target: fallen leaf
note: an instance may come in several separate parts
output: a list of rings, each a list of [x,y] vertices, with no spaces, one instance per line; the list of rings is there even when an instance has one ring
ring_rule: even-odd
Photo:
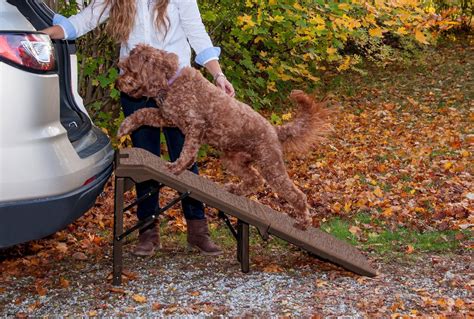
[[[279,266],[275,264],[271,264],[263,268],[263,271],[266,272],[272,273],[281,272],[284,270]]]
[[[70,284],[70,282],[66,279],[62,277],[60,279],[60,286],[63,288],[68,288]]]
[[[359,227],[355,226],[351,226],[350,228],[349,226],[349,232],[356,236],[359,236],[361,233],[361,229]]]
[[[125,294],[126,293],[124,289],[116,287],[112,287],[108,290],[113,293]]]
[[[157,311],[163,308],[163,305],[158,303],[153,303],[152,305],[152,309],[153,311]]]
[[[35,289],[38,294],[38,295],[43,296],[45,296],[47,293],[47,289],[41,284],[43,283],[36,283],[35,285]]]
[[[458,299],[455,300],[455,307],[459,309],[464,308],[465,304],[463,300],[458,298]]]
[[[80,252],[77,252],[73,254],[72,257],[74,259],[83,261],[88,259],[88,258],[84,253]]]
[[[68,249],[67,244],[65,243],[61,243],[61,242],[56,245],[56,249],[60,252],[64,254],[67,253]]]
[[[135,301],[139,303],[143,303],[147,301],[147,298],[141,295],[137,294],[136,294],[132,296],[132,299]]]
[[[381,189],[379,188],[381,187],[376,187],[376,188],[373,192],[376,196],[380,198],[381,197],[383,196],[383,193]]]

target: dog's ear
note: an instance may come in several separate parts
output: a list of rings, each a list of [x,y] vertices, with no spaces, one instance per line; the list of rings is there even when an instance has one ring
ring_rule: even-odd
[[[174,53],[170,52],[166,52],[164,59],[166,62],[170,71],[171,72],[173,73],[172,76],[176,73],[179,67],[179,60],[178,56]]]
[[[141,66],[141,76],[144,80],[143,87],[143,95],[149,97],[154,97],[158,96],[161,91],[167,90],[168,86],[168,75],[167,68],[164,61],[165,61],[164,56],[165,56],[164,51],[162,51],[151,48],[140,53],[140,57],[142,57]]]

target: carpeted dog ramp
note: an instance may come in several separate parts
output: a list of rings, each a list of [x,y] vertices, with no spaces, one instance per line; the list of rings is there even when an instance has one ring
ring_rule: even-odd
[[[275,211],[271,208],[246,198],[229,193],[221,186],[206,178],[187,171],[177,176],[167,171],[165,167],[165,161],[149,152],[139,148],[130,148],[117,151],[115,178],[127,178],[139,183],[148,180],[155,180],[182,193],[189,192],[189,196],[217,209],[224,213],[235,217],[247,224],[254,226],[263,234],[271,234],[295,245],[319,257],[341,266],[357,274],[368,276],[375,276],[376,272],[370,265],[367,259],[354,247],[316,228],[310,228],[305,231],[300,230],[293,227],[295,220],[285,214]]]

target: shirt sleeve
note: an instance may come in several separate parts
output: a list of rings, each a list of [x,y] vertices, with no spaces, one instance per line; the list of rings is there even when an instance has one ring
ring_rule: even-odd
[[[104,6],[106,5],[104,0],[94,0],[93,2],[77,14],[67,18],[56,13],[53,18],[53,24],[62,27],[65,32],[65,39],[70,40],[75,39],[85,34],[95,28],[109,18],[110,8],[106,7],[104,11]]]
[[[220,53],[220,48],[214,47],[210,38],[204,26],[196,0],[180,0],[182,1],[177,1],[181,25],[191,46],[196,53],[196,63],[203,65],[212,60],[218,60]]]

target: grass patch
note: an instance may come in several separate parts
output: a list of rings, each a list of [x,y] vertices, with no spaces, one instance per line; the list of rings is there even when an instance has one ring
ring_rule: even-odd
[[[461,242],[455,238],[457,234],[462,233],[466,236],[470,236],[468,232],[464,232],[452,230],[442,231],[433,231],[421,232],[400,227],[394,230],[389,230],[373,231],[359,226],[362,224],[374,224],[369,214],[362,213],[357,215],[353,220],[344,220],[339,218],[335,218],[328,221],[321,225],[321,229],[331,234],[337,238],[359,247],[365,250],[372,251],[380,255],[404,254],[408,251],[412,253],[449,252],[459,248]],[[357,226],[357,228],[353,228],[351,233],[352,226]]]
[[[448,253],[460,248],[460,241],[455,238],[457,234],[462,233],[466,239],[471,235],[468,231],[457,231],[453,230],[441,231],[431,231],[421,232],[402,227],[392,230],[384,229],[381,222],[368,213],[359,213],[352,219],[333,218],[321,225],[320,229],[332,235],[337,238],[366,251],[369,251],[381,256],[388,257],[402,256],[408,253],[414,255],[421,253]],[[250,226],[250,243],[251,251],[258,251],[265,254],[271,254],[277,251],[284,251],[293,245],[281,239],[270,235],[270,240],[266,242],[262,240],[256,228]],[[223,250],[227,251],[236,249],[236,241],[224,222],[220,222],[210,227],[211,237]],[[186,232],[167,232],[162,229],[163,239],[178,246],[186,247]],[[365,229],[363,225],[370,225],[373,227]]]

